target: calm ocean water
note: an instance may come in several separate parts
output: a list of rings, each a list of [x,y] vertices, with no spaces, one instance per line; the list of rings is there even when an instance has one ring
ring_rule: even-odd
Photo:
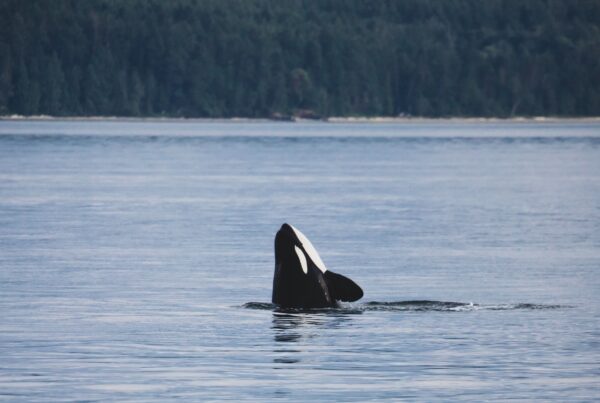
[[[587,401],[600,399],[600,123],[419,123],[385,124],[264,123],[0,121],[0,401],[200,401],[224,399],[258,401],[370,401],[379,400],[436,401],[528,400]],[[352,278],[366,291],[363,300],[335,309],[307,312],[280,312],[269,304],[273,271],[273,236],[283,221],[295,225],[311,239],[329,268]]]

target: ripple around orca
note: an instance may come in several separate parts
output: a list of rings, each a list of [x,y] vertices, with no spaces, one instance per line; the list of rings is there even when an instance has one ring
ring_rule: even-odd
[[[393,301],[385,302],[373,301],[361,303],[342,303],[336,307],[312,309],[281,308],[275,304],[260,302],[251,302],[245,303],[242,307],[247,309],[264,310],[279,312],[300,313],[304,312],[309,313],[325,313],[329,312],[339,314],[358,314],[369,311],[413,312],[462,312],[488,310],[493,311],[522,310],[546,310],[572,308],[574,307],[568,305],[550,304],[520,303],[506,304],[484,304],[446,301],[420,300],[408,300],[406,301]]]

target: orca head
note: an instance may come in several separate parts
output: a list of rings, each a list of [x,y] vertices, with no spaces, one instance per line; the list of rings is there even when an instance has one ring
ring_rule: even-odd
[[[275,241],[275,272],[274,276],[272,302],[283,307],[306,308],[334,306],[337,300],[348,301],[353,301],[361,298],[363,294],[362,289],[351,280],[328,270],[314,247],[308,238],[296,228],[291,225],[284,223],[276,234]]]
[[[278,262],[285,263],[286,269],[293,270],[300,269],[304,274],[308,274],[308,270],[309,266],[314,266],[324,274],[327,270],[318,253],[308,238],[296,228],[289,224],[284,223],[276,235],[275,242],[275,257],[276,265]]]

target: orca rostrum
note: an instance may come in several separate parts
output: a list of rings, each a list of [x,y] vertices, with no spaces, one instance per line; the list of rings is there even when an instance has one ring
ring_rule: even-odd
[[[304,234],[285,222],[275,236],[275,270],[273,284],[272,302],[284,308],[314,308],[333,307],[337,305],[337,301],[344,301],[349,302],[359,300],[363,295],[363,291],[356,283],[348,278],[327,269],[313,245]]]

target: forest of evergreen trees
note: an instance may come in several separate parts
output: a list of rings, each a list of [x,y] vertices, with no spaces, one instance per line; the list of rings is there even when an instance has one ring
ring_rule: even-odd
[[[373,115],[452,116],[600,116],[600,0],[199,0],[0,0],[0,114],[79,116],[265,117],[309,111],[324,116]]]

